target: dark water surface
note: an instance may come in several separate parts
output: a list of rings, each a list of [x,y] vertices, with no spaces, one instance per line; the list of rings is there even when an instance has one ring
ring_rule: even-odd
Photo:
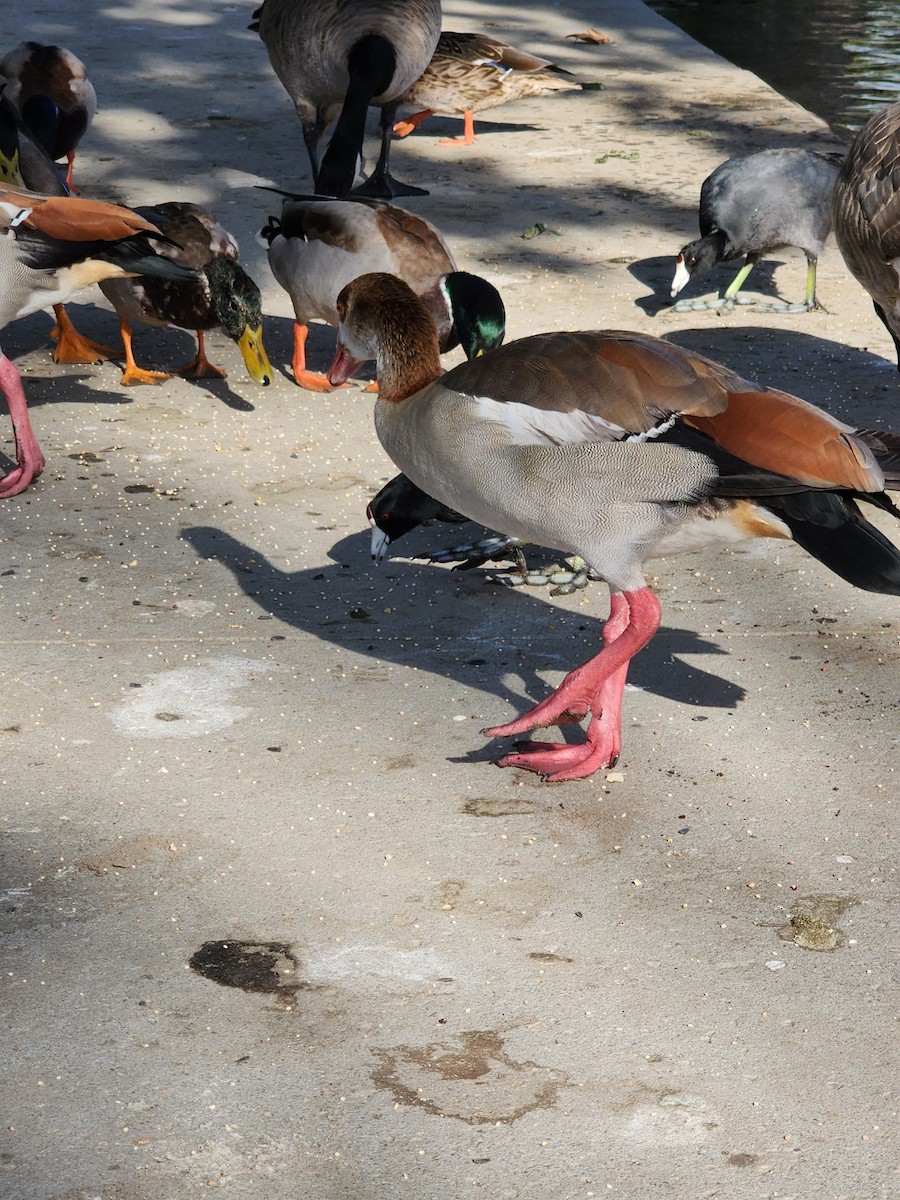
[[[855,132],[871,114],[900,98],[900,0],[646,0],[649,6],[716,53],[766,80],[772,87],[823,118],[840,135]]]

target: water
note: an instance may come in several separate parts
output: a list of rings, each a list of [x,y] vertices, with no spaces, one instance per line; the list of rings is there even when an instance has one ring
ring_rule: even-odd
[[[896,0],[646,0],[648,5],[719,55],[758,75],[777,90],[823,118],[839,134],[853,133],[875,112],[900,98],[900,6]]]

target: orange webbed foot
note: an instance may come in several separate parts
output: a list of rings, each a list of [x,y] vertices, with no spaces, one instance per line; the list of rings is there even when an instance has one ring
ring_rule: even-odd
[[[62,304],[53,307],[56,315],[56,323],[49,334],[56,344],[52,352],[53,362],[74,365],[96,364],[115,356],[118,352],[112,348],[95,342],[81,334],[75,327]]]
[[[168,373],[148,370],[143,369],[133,364],[129,364],[124,369],[119,383],[124,386],[132,386],[140,384],[158,384],[171,377]]]

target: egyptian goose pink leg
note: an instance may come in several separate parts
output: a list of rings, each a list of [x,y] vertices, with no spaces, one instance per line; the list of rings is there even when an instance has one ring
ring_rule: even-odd
[[[540,773],[553,782],[586,777],[598,769],[614,765],[621,748],[621,703],[630,659],[651,640],[659,627],[661,615],[660,603],[648,587],[631,592],[611,592],[610,615],[603,629],[604,647],[601,653],[568,674],[554,693],[522,717],[505,725],[484,729],[484,735],[493,737],[513,735],[534,728],[580,720],[587,712],[591,713],[584,744],[530,742],[519,745],[519,751],[501,758],[498,765],[519,767]]]
[[[44,468],[45,460],[31,426],[26,400],[19,372],[10,359],[0,351],[0,390],[6,398],[12,423],[16,449],[17,466],[0,480],[0,498],[13,496],[25,490]]]

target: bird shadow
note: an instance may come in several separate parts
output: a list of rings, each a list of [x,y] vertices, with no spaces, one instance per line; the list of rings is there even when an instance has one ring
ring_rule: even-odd
[[[35,313],[14,323],[4,341],[7,354],[17,358],[29,354],[35,355],[34,365],[41,367],[40,356],[44,356],[47,375],[29,373],[26,387],[29,410],[57,401],[106,405],[131,404],[139,392],[153,393],[153,384],[117,391],[112,380],[110,387],[98,386],[105,372],[120,371],[124,368],[124,352],[119,345],[120,339],[110,331],[109,313],[91,306],[79,306],[78,329],[86,336],[114,348],[115,352],[104,364],[55,364],[52,360],[52,342],[46,313]],[[256,406],[232,387],[228,378],[211,377],[192,379],[178,375],[178,369],[194,357],[197,341],[190,333],[173,327],[162,330],[148,328],[144,337],[138,339],[137,351],[142,367],[166,372],[206,392],[231,409],[243,412],[255,411]],[[95,386],[88,386],[86,380],[94,381]]]
[[[201,558],[220,563],[265,615],[354,653],[444,676],[467,686],[495,693],[518,711],[525,700],[536,703],[547,695],[549,685],[537,672],[568,669],[600,649],[603,618],[550,605],[545,597],[523,588],[487,588],[480,571],[448,573],[447,569],[394,558],[378,568],[370,560],[368,531],[341,538],[329,551],[332,564],[287,572],[274,565],[262,551],[213,526],[184,527],[181,536]],[[681,660],[688,656],[726,655],[725,649],[690,630],[664,626],[631,665],[630,686],[688,705],[731,709],[746,695],[739,686]],[[509,675],[521,683],[518,689],[507,683]]]
[[[721,296],[735,277],[743,262],[742,258],[717,264],[696,280],[692,280],[677,298],[671,298],[670,291],[678,251],[670,255],[649,257],[629,264],[626,270],[638,281],[651,289],[650,294],[636,298],[635,305],[651,317],[667,310],[673,310],[677,301],[699,301]],[[781,260],[768,258],[753,266],[753,270],[740,294],[750,296],[758,293],[767,299],[789,302],[790,298],[781,295],[774,278],[775,270],[784,264]],[[802,279],[798,281],[798,300],[802,298],[806,275],[803,271]]]

